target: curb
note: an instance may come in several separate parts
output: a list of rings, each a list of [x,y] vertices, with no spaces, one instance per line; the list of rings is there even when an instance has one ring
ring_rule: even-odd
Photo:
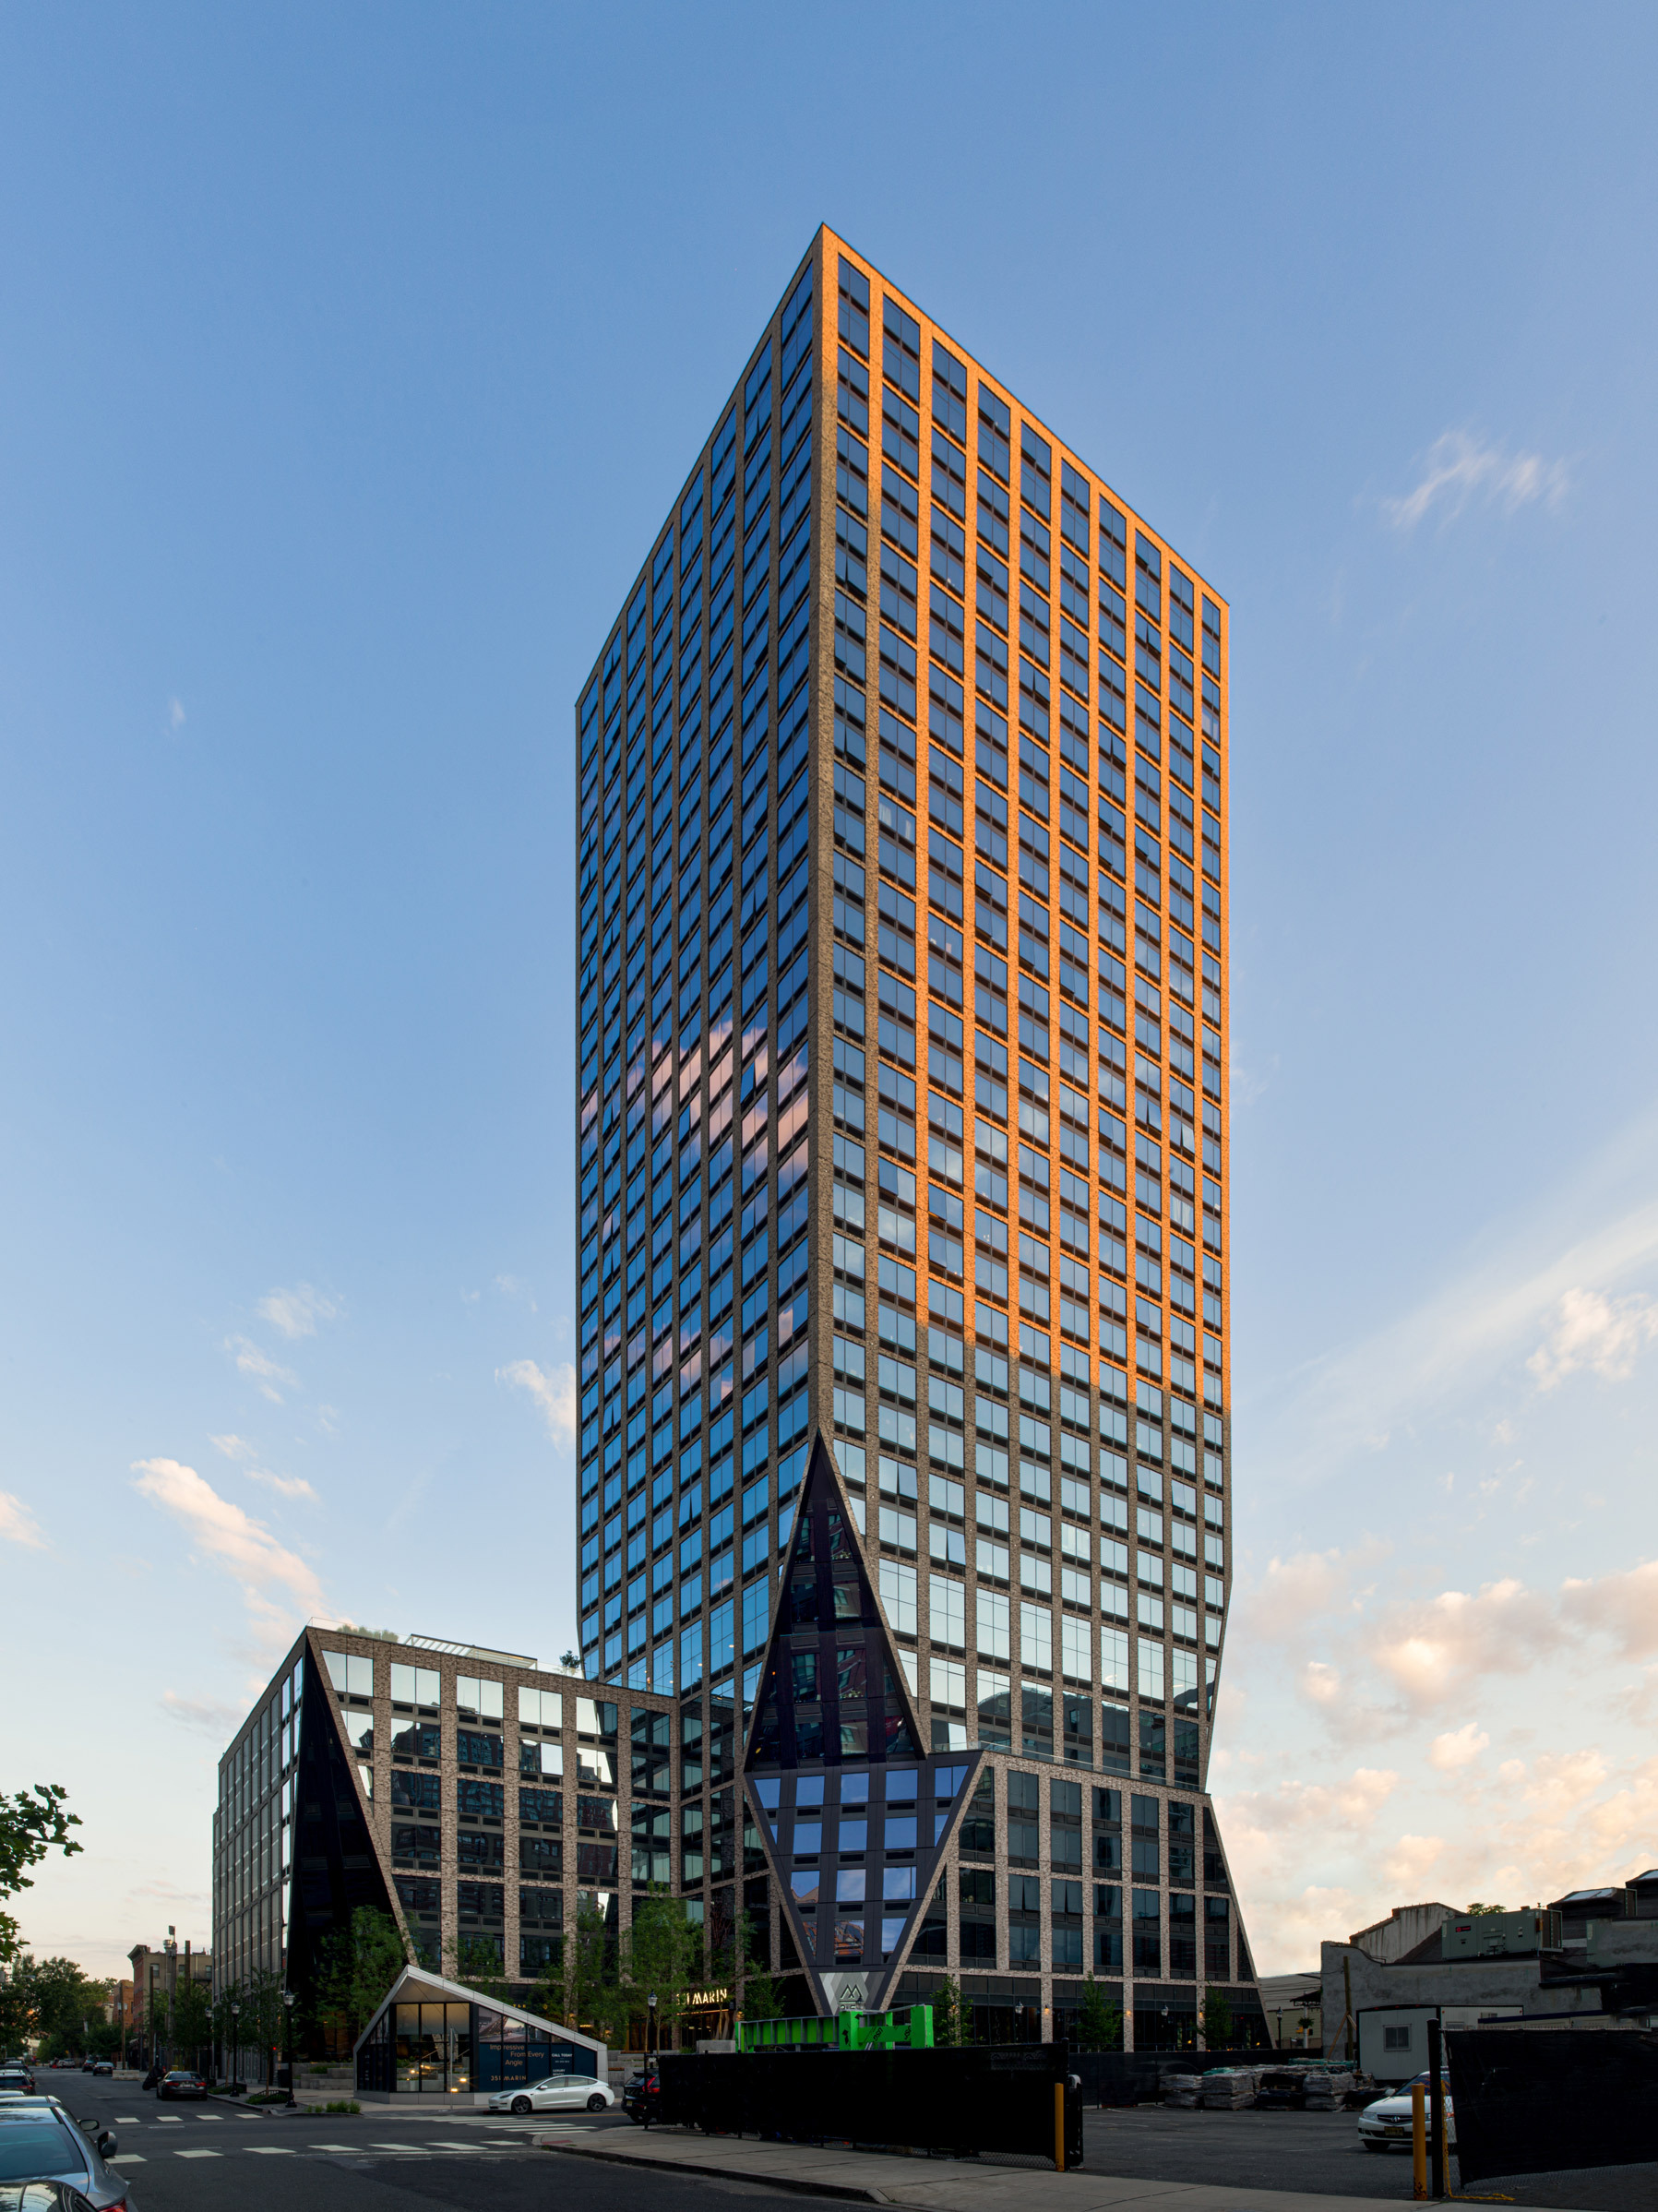
[[[601,2162],[655,2170],[674,2170],[702,2177],[729,2179],[793,2193],[837,2200],[886,2206],[892,2201],[874,2186],[843,2185],[757,2171],[754,2168],[716,2166],[698,2160],[662,2158],[577,2146],[565,2141],[553,2142],[535,2140],[534,2147]]]

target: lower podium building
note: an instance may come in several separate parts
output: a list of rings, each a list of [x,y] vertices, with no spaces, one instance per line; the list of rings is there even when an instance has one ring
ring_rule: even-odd
[[[330,1942],[364,1905],[394,1919],[412,1966],[470,1990],[480,1981],[543,2015],[562,1977],[575,2026],[567,1938],[585,1895],[617,1931],[629,1924],[635,1895],[668,1889],[707,1931],[707,1990],[681,2032],[714,2034],[727,2016],[733,1927],[746,1909],[757,1950],[781,1977],[786,2009],[872,2009],[925,2000],[948,1973],[959,1980],[977,2035],[1019,2041],[1066,2033],[1089,1972],[1127,2009],[1125,2033],[1142,2049],[1189,2037],[1205,1986],[1224,1988],[1242,2030],[1260,2008],[1219,1842],[1200,1794],[987,1745],[924,1750],[915,1705],[828,1446],[815,1448],[777,1579],[778,1603],[748,1717],[702,1692],[678,1701],[540,1669],[531,1657],[429,1638],[307,1627],[221,1761],[213,1871],[215,1995],[270,1974],[311,2012]]]

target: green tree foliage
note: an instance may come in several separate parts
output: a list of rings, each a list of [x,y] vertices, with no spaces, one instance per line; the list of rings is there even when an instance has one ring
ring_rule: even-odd
[[[71,1837],[70,1830],[81,1824],[78,1817],[66,1811],[67,1792],[61,1785],[39,1785],[8,1798],[0,1794],[0,1900],[7,1899],[33,1884],[29,1870],[42,1861],[52,1848],[60,1848],[66,1857],[79,1853],[84,1847]],[[0,1964],[7,1963],[18,1956],[21,1943],[18,1924],[12,1916],[0,1909]]]
[[[769,1971],[767,1955],[769,1948],[767,1923],[754,1919],[746,1909],[736,1919],[729,1967],[722,1960],[722,1968],[728,1973],[734,2017],[754,2021],[781,2017],[782,2013],[778,1983]]]
[[[230,2079],[240,2063],[235,2047],[240,2030],[240,2018],[233,2016],[233,2007],[245,2007],[246,2000],[243,1986],[239,1981],[227,1984],[213,2002],[211,2011],[211,2034],[215,2051],[215,2072]]]
[[[963,2007],[960,1989],[954,1978],[948,1977],[934,1993],[932,1999],[934,2044],[936,2048],[956,2048],[965,2041]]]
[[[172,2007],[172,2033],[173,2049],[181,2061],[199,2065],[212,2039],[212,2009],[209,1984],[193,1978],[180,1981]]]
[[[1205,2046],[1210,2049],[1223,2050],[1230,2046],[1235,2031],[1235,2021],[1232,2005],[1223,1991],[1211,1987],[1206,1989],[1201,2021]]]
[[[1091,1974],[1086,1979],[1077,2024],[1077,2039],[1080,2048],[1094,2051],[1114,2051],[1122,2049],[1123,2015],[1120,2006],[1114,2003]]]
[[[37,2042],[41,2057],[83,2056],[90,2047],[89,2039],[95,2027],[101,2026],[110,1993],[108,1983],[89,1979],[74,1961],[60,1956],[39,1961],[27,1953],[13,1957],[5,1991],[0,1993],[0,2018],[5,2044],[13,2049],[27,2041]]]
[[[578,1896],[575,1934],[571,1942],[573,1998],[578,2023],[607,2042],[615,2040],[615,2031],[626,2015],[618,2003],[615,1938],[605,1916],[589,1894]]]
[[[157,1983],[149,1992],[145,2010],[145,2031],[150,2063],[160,2063],[171,2049],[171,2010],[169,1993],[164,1983]]]
[[[630,2027],[649,2020],[650,1993],[655,1995],[658,2033],[683,2018],[691,1991],[701,1982],[705,1942],[701,1926],[688,1919],[682,1901],[660,1893],[635,1893],[631,1927],[618,1931],[589,1895],[579,1896],[575,1934],[571,1945],[573,1994],[578,2023],[613,2044],[625,2040]]]
[[[1488,1904],[1476,1901],[1471,1904],[1467,1909],[1468,1917],[1488,1917],[1502,1914],[1506,1908],[1499,1904]]]
[[[244,1996],[240,2025],[243,2046],[256,2048],[260,2054],[260,2079],[268,2084],[272,2078],[283,2027],[280,1979],[271,1970],[261,1967],[250,1977]]]
[[[353,2044],[407,1964],[406,1947],[396,1922],[390,1915],[367,1906],[353,1909],[348,1926],[328,1937],[324,1944],[317,1992],[317,2013],[349,2044]]]
[[[483,1995],[503,2003],[508,2002],[508,1985],[504,1970],[501,1954],[494,1943],[476,1937],[465,1937],[459,1943],[454,1979]]]

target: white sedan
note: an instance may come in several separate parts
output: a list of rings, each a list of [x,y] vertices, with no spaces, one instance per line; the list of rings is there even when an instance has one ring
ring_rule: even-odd
[[[519,2088],[501,2090],[489,2097],[487,2110],[523,2115],[551,2110],[582,2110],[599,2113],[617,2101],[610,2088],[592,2076],[562,2072]]]
[[[1433,2140],[1433,2114],[1430,2076],[1425,2073],[1395,2093],[1366,2107],[1359,2119],[1359,2135],[1365,2150],[1380,2152],[1393,2147],[1409,2151],[1413,2145],[1413,2089],[1418,2081],[1424,2089],[1425,2129],[1431,2158]],[[1452,2096],[1448,2082],[1444,2093],[1447,2148],[1454,2149],[1457,2142]]]

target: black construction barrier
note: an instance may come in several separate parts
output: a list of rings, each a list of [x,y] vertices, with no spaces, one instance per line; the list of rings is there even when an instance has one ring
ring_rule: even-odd
[[[858,2052],[822,2051],[662,2056],[660,2122],[720,2133],[811,2142],[841,2141],[958,2153],[1000,2152],[1055,2158],[1056,2085],[1064,2085],[1065,2166],[1079,2169],[1083,2158],[1083,2102],[1062,2044]]]
[[[1458,2169],[1463,2188],[1490,2177],[1658,2161],[1658,2034],[1629,2029],[1487,2029],[1447,2031],[1445,2040],[1453,2103]]]

